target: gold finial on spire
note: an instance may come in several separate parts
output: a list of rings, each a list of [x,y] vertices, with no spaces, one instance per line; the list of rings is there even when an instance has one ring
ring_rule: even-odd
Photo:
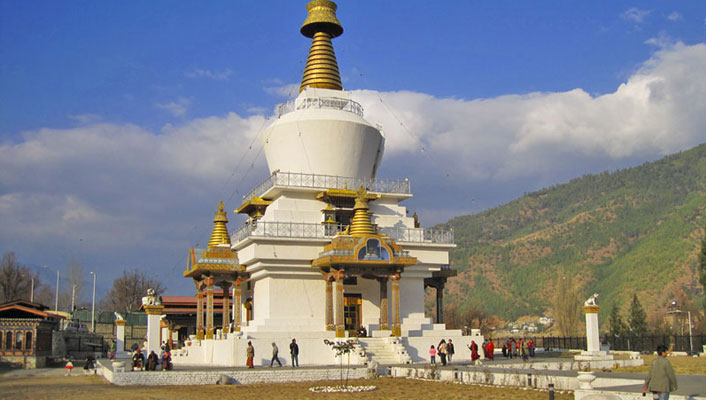
[[[343,29],[335,14],[337,8],[336,4],[329,0],[313,0],[307,4],[308,15],[300,30],[303,35],[313,39],[300,88],[300,92],[308,86],[319,88],[342,90],[341,79],[331,39],[339,36],[343,33]]]
[[[213,230],[208,246],[210,248],[225,244],[229,246],[231,243],[228,235],[226,223],[228,222],[226,213],[224,210],[224,205],[221,199],[218,210],[215,214],[214,221],[214,226]]]
[[[367,191],[361,186],[356,192],[356,196],[354,208],[354,216],[353,216],[350,228],[350,234],[354,236],[362,236],[376,233],[371,221],[371,214],[368,207]]]

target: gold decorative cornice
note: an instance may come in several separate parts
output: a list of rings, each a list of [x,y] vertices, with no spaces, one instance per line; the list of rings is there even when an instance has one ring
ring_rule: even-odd
[[[117,326],[125,326],[127,324],[127,320],[115,320],[116,327]]]
[[[585,314],[593,313],[598,313],[600,309],[600,306],[596,305],[592,305],[590,306],[584,306],[582,307]]]
[[[214,226],[210,240],[207,247],[211,248],[215,247],[219,245],[230,245],[230,239],[228,234],[226,225],[228,221],[226,214],[224,210],[224,205],[222,201],[220,201],[218,211],[215,212],[214,222]]]
[[[265,210],[272,202],[271,200],[267,200],[260,197],[253,197],[252,199],[245,202],[237,209],[236,208],[235,213],[242,213],[247,214],[251,217],[256,218],[260,218],[263,214]]]
[[[303,35],[313,39],[300,88],[301,93],[307,86],[319,88],[342,90],[341,80],[336,58],[331,39],[339,36],[343,33],[343,29],[335,14],[337,8],[336,4],[328,0],[313,0],[307,4],[308,15],[300,30]]]
[[[163,305],[145,305],[144,307],[146,314],[151,315],[162,315],[164,307]]]

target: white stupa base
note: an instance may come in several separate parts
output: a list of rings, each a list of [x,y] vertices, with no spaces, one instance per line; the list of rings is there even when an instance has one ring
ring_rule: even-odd
[[[607,351],[584,351],[579,355],[575,356],[574,359],[578,361],[610,361],[614,359],[614,356]]]

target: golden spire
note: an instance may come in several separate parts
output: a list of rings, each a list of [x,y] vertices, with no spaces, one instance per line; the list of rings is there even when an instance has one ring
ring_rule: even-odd
[[[363,236],[376,233],[371,221],[371,213],[369,212],[367,196],[367,192],[362,185],[356,193],[357,194],[354,207],[354,216],[353,216],[350,228],[350,234],[354,236]]]
[[[306,86],[338,90],[342,90],[341,79],[331,39],[339,36],[343,33],[343,29],[335,14],[337,8],[336,4],[329,0],[313,0],[307,4],[308,15],[300,30],[303,35],[313,39],[300,88],[300,93]]]
[[[219,208],[215,215],[213,222],[214,222],[214,226],[212,234],[210,240],[208,244],[208,248],[212,248],[224,244],[230,245],[231,243],[228,234],[226,225],[228,221],[222,200],[221,200],[219,204]]]

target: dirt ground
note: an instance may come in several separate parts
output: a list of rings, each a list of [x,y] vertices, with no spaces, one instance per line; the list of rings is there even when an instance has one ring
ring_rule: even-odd
[[[446,400],[467,399],[478,399],[497,400],[504,399],[543,400],[548,398],[547,392],[506,388],[491,387],[401,379],[386,378],[352,381],[351,385],[376,385],[378,389],[371,392],[348,394],[313,393],[308,390],[311,386],[336,385],[338,382],[314,382],[223,386],[212,385],[204,386],[122,387],[111,385],[98,376],[83,376],[80,371],[74,371],[74,376],[65,376],[65,370],[44,369],[34,373],[25,371],[13,371],[0,373],[0,399],[69,399],[73,400],[84,399],[129,399],[133,400],[158,399],[186,399],[191,400],[215,398],[224,399],[290,400],[295,399],[398,399],[409,400],[442,398]],[[573,399],[573,393],[557,393],[555,399],[560,400]]]

